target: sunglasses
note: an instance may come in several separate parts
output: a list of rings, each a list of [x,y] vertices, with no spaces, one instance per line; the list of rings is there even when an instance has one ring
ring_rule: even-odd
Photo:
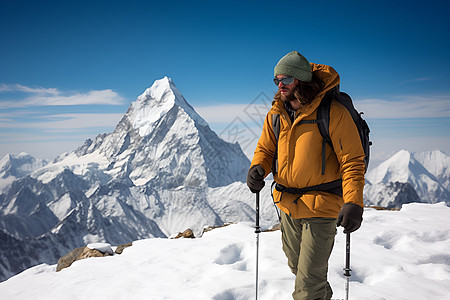
[[[278,86],[280,82],[284,84],[282,85],[289,85],[293,83],[294,81],[294,77],[288,76],[281,78],[274,78],[273,80],[275,84],[276,85]]]

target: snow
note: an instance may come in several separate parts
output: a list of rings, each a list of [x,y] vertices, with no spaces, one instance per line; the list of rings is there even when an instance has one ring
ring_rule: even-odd
[[[365,198],[373,205],[378,205],[385,206],[394,201],[399,190],[393,193],[392,186],[398,183],[408,183],[414,190],[422,202],[433,203],[444,201],[450,204],[450,193],[447,187],[450,186],[450,158],[446,154],[439,150],[415,153],[404,150],[401,150],[384,162],[366,174],[366,185],[364,193]]]
[[[207,122],[197,114],[193,108],[189,105],[170,78],[166,77],[155,81],[151,87],[138,97],[136,101],[131,104],[132,113],[130,115],[131,122],[133,127],[139,129],[139,135],[144,136],[150,134],[153,130],[156,122],[170,110],[175,104],[181,107],[188,114],[200,125],[207,126]]]
[[[83,237],[83,241],[88,244],[95,244],[96,242],[96,241],[100,240],[100,237],[97,235],[92,234],[88,234]]]
[[[91,243],[93,244],[89,244],[86,246],[90,249],[97,250],[103,253],[106,253],[113,254],[113,251],[111,245],[108,243]]]
[[[55,272],[56,266],[43,264],[27,270],[0,284],[1,299],[125,299],[131,296],[135,299],[178,299],[200,300],[253,299],[255,292],[255,272],[256,242],[253,223],[237,223],[205,233],[202,238],[177,240],[156,238],[136,241],[120,255],[101,258],[91,258],[75,262],[72,266],[59,272]],[[433,204],[405,204],[400,211],[380,211],[365,208],[363,227],[351,235],[351,256],[350,299],[396,299],[450,299],[450,256],[448,252],[450,245],[450,208],[443,203]],[[281,249],[280,231],[260,233],[259,299],[290,299],[294,281],[294,277],[287,266],[285,257]],[[329,267],[329,279],[334,291],[333,299],[345,299],[345,279],[342,274],[345,261],[345,236],[339,227]]]
[[[395,182],[397,181],[402,182],[406,182],[408,177],[408,166],[410,162],[410,158],[411,154],[407,151],[401,150],[389,159],[382,163],[375,169],[367,173],[366,178],[373,184],[380,183]]]
[[[65,155],[61,155],[59,160],[49,164],[44,167],[37,170],[32,173],[31,176],[39,180],[43,183],[48,183],[57,177],[61,173],[66,169],[70,169],[74,174],[81,176],[85,176],[91,169],[106,169],[109,164],[107,157],[98,151],[82,156],[77,156],[74,152]]]
[[[13,176],[8,176],[5,178],[0,178],[0,193],[7,189],[17,178]]]
[[[73,208],[72,206],[72,202],[71,198],[69,194],[64,194],[63,196],[59,197],[58,201],[54,201],[48,205],[48,206],[58,219],[62,220],[68,213]]]
[[[413,153],[414,158],[419,162],[431,173],[438,179],[447,190],[450,190],[450,158],[444,152],[436,150],[437,151],[430,151],[415,153]]]

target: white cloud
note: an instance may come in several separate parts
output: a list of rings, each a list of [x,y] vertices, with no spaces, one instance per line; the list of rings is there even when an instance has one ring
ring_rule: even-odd
[[[0,158],[9,153],[19,153],[24,151],[38,157],[51,159],[64,152],[73,150],[80,146],[88,138],[93,138],[101,133],[112,131],[123,115],[115,113],[95,114],[81,113],[83,114],[67,114],[47,115],[33,121],[22,122],[0,118],[0,128],[5,129],[0,131]]]
[[[364,112],[365,119],[391,119],[414,118],[427,118],[450,117],[450,95],[434,95],[426,96],[412,95],[410,96],[399,96],[389,100],[383,99],[364,99],[355,101],[355,107],[360,111]]]
[[[1,84],[0,87],[0,92],[12,92],[17,91],[26,93],[45,94],[58,94],[60,93],[57,89],[53,88],[41,88],[43,87],[35,88],[29,87],[18,84],[13,84],[9,85],[5,84]]]
[[[60,118],[59,121],[48,122],[41,127],[56,130],[60,130],[82,128],[104,127],[115,126],[120,120],[124,115],[120,113],[114,113],[94,114],[85,113],[81,114],[68,114],[54,115],[53,118]]]
[[[63,92],[53,88],[32,88],[18,84],[12,85],[1,84],[0,87],[0,92],[21,92],[28,95],[18,100],[2,101],[0,103],[0,108],[8,108],[34,106],[52,106],[59,105],[63,106],[74,105],[119,105],[123,104],[125,99],[116,92],[110,89],[89,91],[84,93],[78,92]]]
[[[64,95],[44,96],[40,96],[28,98],[27,105],[41,106],[42,105],[48,106],[55,105],[90,105],[94,104],[101,105],[118,105],[122,104],[124,99],[115,92],[109,89],[106,90],[92,91],[85,93],[76,93],[72,95]]]
[[[401,85],[409,83],[413,83],[417,82],[426,81],[432,80],[432,78],[424,77],[420,77],[422,78],[416,78],[408,80],[406,80],[402,82],[398,83]]]
[[[47,115],[35,121],[29,122],[14,122],[10,120],[2,120],[0,117],[0,127],[5,128],[25,128],[44,129],[47,131],[59,131],[76,130],[88,128],[115,126],[120,120],[123,114],[115,113],[104,113],[100,114],[96,113],[82,113],[78,114],[59,114]]]

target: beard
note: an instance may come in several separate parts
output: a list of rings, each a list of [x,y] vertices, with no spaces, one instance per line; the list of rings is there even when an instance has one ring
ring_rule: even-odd
[[[294,91],[292,91],[286,94],[282,94],[280,88],[275,95],[274,98],[276,100],[281,100],[283,102],[288,102],[297,100],[297,97],[296,99]]]
[[[299,91],[297,87],[296,89],[292,90],[288,93],[282,94],[280,88],[277,92],[274,97],[274,100],[279,100],[285,103],[289,103],[293,101],[299,102],[301,106],[303,106],[309,104],[314,100],[312,99],[307,99],[301,96],[300,92]]]
[[[297,97],[296,99],[295,95],[294,91],[289,91],[291,92],[283,94],[282,95],[281,90],[277,91],[279,92],[281,99],[284,102],[288,102],[297,100]]]

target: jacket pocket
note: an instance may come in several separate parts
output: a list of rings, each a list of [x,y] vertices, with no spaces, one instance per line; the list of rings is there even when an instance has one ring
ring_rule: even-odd
[[[312,193],[307,193],[309,194],[305,194],[297,201],[302,201],[308,208],[311,212],[314,212],[316,209],[316,195]]]

